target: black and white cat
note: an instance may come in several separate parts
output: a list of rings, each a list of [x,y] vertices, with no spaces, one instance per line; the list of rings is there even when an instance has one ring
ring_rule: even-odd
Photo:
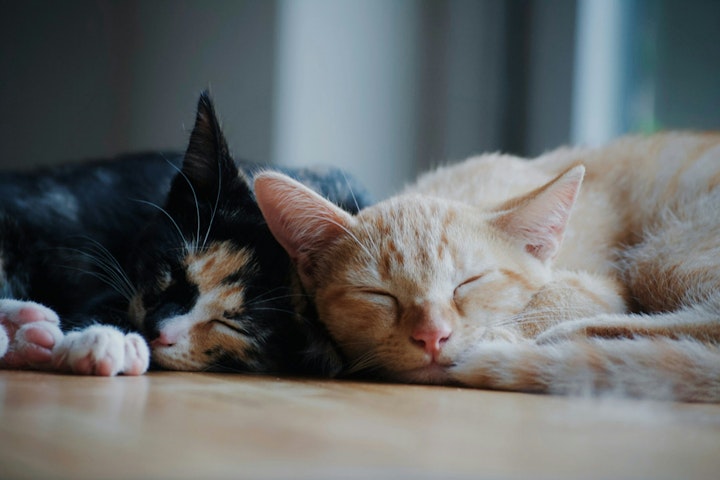
[[[157,153],[119,157],[113,160],[69,165],[28,173],[0,173],[0,368],[30,368],[99,375],[139,375],[148,370],[150,359],[159,367],[180,370],[219,370],[332,374],[340,365],[324,331],[313,319],[312,305],[292,287],[295,278],[288,257],[269,231],[255,201],[251,187],[254,174],[262,167],[232,160],[207,92],[199,100],[196,121],[185,156]],[[368,203],[360,186],[338,169],[285,171],[350,212],[355,212]]]

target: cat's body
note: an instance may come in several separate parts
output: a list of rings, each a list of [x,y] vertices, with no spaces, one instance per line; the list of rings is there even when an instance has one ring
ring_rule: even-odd
[[[277,174],[265,174],[256,181],[257,198],[274,234],[298,264],[305,287],[315,297],[320,317],[346,356],[349,370],[365,370],[397,381],[444,383],[527,391],[571,393],[610,391],[650,397],[720,402],[720,170],[720,135],[669,134],[623,139],[601,149],[561,149],[530,161],[499,155],[484,155],[425,175],[403,194],[349,216]],[[304,209],[316,212],[303,229],[297,229],[294,220]]]
[[[108,161],[73,164],[28,173],[0,173],[0,366],[7,368],[29,367],[97,374],[140,374],[148,368],[149,350],[139,333],[149,342],[154,362],[160,367],[186,370],[229,369],[255,372],[324,371],[323,359],[315,366],[314,342],[324,347],[323,332],[302,319],[290,290],[291,266],[286,254],[271,236],[256,205],[250,185],[253,175],[264,167],[231,159],[208,96],[203,95],[198,106],[198,117],[186,155],[156,153],[124,156]],[[299,169],[287,172],[349,210],[356,210],[365,200],[358,186],[337,169]]]

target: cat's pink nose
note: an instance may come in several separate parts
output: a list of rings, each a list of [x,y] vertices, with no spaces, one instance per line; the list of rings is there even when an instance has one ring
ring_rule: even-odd
[[[150,342],[150,347],[168,347],[173,346],[175,342],[165,333],[160,333],[159,336]]]
[[[410,337],[410,342],[423,349],[428,353],[433,356],[437,355],[440,351],[444,343],[450,338],[452,331],[449,325],[445,324],[438,325],[435,324],[431,325],[422,325],[414,329]]]

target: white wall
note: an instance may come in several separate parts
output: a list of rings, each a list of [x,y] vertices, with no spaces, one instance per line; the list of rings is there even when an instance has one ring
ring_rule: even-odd
[[[654,126],[678,128],[720,128],[719,89],[715,87],[720,73],[720,2],[697,0],[690,9],[680,0],[375,0],[152,0],[77,0],[66,2],[0,0],[0,167],[20,167],[146,149],[184,149],[199,92],[210,86],[233,153],[239,157],[288,165],[327,164],[342,166],[359,177],[378,198],[391,194],[428,167],[481,152],[499,150],[532,155],[568,142],[572,130],[576,141],[598,143],[627,130]]]
[[[342,167],[354,173],[377,196],[389,195],[413,174],[418,119],[419,85],[418,41],[420,22],[419,3],[404,1],[368,0],[361,2],[346,0],[318,0],[302,1],[287,0],[279,2],[278,41],[273,159],[276,164],[287,165],[327,164]]]

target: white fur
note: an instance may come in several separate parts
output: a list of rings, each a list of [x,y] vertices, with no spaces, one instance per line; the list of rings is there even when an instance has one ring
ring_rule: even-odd
[[[1,299],[0,304],[0,366],[12,368],[25,367],[44,368],[48,366],[31,360],[29,355],[39,347],[29,339],[32,331],[42,330],[50,336],[55,344],[59,343],[63,336],[59,326],[59,318],[54,311],[36,302],[11,299]]]
[[[9,338],[6,332],[4,327],[0,324],[0,359],[4,356],[8,349],[9,343]]]
[[[2,315],[10,322],[19,325],[25,322],[26,320],[22,318],[21,311],[24,309],[31,309],[33,310],[43,317],[42,320],[56,324],[59,324],[59,317],[54,311],[36,302],[11,299],[0,299],[0,315]]]
[[[133,375],[139,375],[145,373],[149,365],[149,350],[144,340],[135,333],[125,334],[113,327],[105,325],[94,325],[81,330],[67,333],[60,344],[53,351],[53,365],[58,369],[80,374],[113,376],[122,373]]]

